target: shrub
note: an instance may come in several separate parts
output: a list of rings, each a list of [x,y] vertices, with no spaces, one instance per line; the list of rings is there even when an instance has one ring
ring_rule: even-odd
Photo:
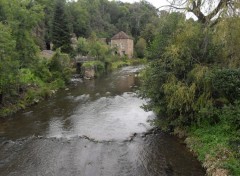
[[[40,81],[40,79],[34,75],[34,73],[29,69],[20,69],[20,83],[24,85],[31,84],[38,84]]]
[[[49,64],[49,69],[52,73],[53,77],[52,79],[56,79],[58,78],[63,79],[67,83],[70,78],[71,73],[70,64],[70,59],[68,55],[66,54],[62,54],[58,49],[55,55],[54,55]]]
[[[35,63],[35,68],[33,70],[34,74],[38,77],[45,82],[50,82],[52,79],[52,74],[49,69],[49,61],[47,59],[43,58],[39,58],[38,62],[37,63],[36,65]]]
[[[213,93],[214,93],[216,98],[223,97],[230,101],[232,103],[236,100],[240,98],[240,69],[221,69],[223,70],[218,70],[215,72],[214,73],[212,77],[212,83]]]

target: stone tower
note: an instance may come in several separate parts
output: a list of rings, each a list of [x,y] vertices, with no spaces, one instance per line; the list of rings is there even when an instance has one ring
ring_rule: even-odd
[[[125,56],[125,55],[129,57],[130,58],[134,57],[133,56],[134,48],[133,39],[125,33],[122,31],[118,33],[111,38],[111,47],[116,47],[117,49],[117,54],[119,54],[121,56]]]

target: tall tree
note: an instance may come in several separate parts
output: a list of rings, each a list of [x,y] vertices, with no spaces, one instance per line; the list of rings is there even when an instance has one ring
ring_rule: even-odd
[[[67,5],[70,16],[70,21],[72,26],[73,32],[78,36],[76,37],[83,36],[89,36],[91,32],[90,29],[90,25],[89,23],[90,19],[90,15],[87,9],[83,7],[83,2],[79,1],[78,2],[72,1],[73,2],[69,2],[68,7]]]
[[[69,25],[68,17],[65,10],[65,4],[66,4],[65,0],[57,0],[56,2],[54,14],[52,30],[52,35],[53,49],[61,48],[61,51],[64,52],[69,53],[72,51],[71,42],[71,37]]]
[[[147,46],[146,40],[142,38],[140,38],[137,42],[135,47],[137,55],[137,57],[142,58],[144,57],[146,48]]]
[[[10,1],[2,0],[0,2],[1,9],[1,13],[4,14],[3,18],[2,20],[3,24],[8,24],[12,30],[12,35],[14,38],[16,42],[16,48],[15,48],[18,53],[17,57],[15,57],[19,60],[20,66],[21,67],[27,67],[35,63],[36,53],[38,52],[38,48],[35,43],[33,36],[33,30],[41,20],[43,16],[42,6],[37,3],[32,3],[34,2],[29,0],[23,1],[14,0]]]
[[[53,18],[54,10],[56,2],[56,0],[34,0],[37,2],[41,5],[43,6],[44,13],[45,15],[43,21],[42,20],[40,28],[42,27],[44,32],[43,41],[42,40],[43,46],[40,46],[44,49],[50,50],[51,48],[52,32],[52,28]]]
[[[192,13],[197,17],[199,22],[206,25],[206,24],[215,25],[219,20],[222,13],[227,14],[235,14],[240,12],[236,9],[240,9],[239,8],[240,3],[239,0],[215,0],[217,1],[209,0],[184,0],[186,1],[180,0],[172,0],[171,3],[170,7],[180,10],[184,10]]]
[[[5,103],[4,102],[4,97],[13,90],[14,86],[16,85],[18,69],[19,66],[17,61],[15,60],[14,60],[17,55],[15,48],[16,46],[16,42],[13,38],[13,37],[11,33],[12,32],[9,26],[3,25],[0,21],[0,49],[0,98],[0,105]]]

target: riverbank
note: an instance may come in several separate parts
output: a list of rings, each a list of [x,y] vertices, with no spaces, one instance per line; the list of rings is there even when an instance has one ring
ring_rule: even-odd
[[[112,71],[113,71],[122,67],[126,66],[143,65],[147,63],[147,60],[145,59],[136,59],[120,58],[114,59],[110,58],[112,59],[106,59],[106,61],[99,61],[101,60],[94,61],[90,61],[83,63],[82,67],[83,69],[83,76],[87,79],[92,79],[99,76],[105,72]]]
[[[186,130],[183,130],[178,128],[174,130],[173,134],[183,139],[186,145],[189,149],[198,159],[202,164],[202,165],[206,170],[207,175],[212,176],[229,176],[231,175],[236,176],[240,175],[240,163],[239,157],[240,151],[239,144],[235,138],[237,135],[230,132],[228,134],[226,131],[226,126],[223,124],[217,124],[219,125],[208,126],[196,127],[192,127]]]
[[[9,101],[3,105],[0,106],[0,118],[4,118],[13,114],[20,110],[22,110],[28,107],[38,103],[42,101],[52,97],[60,89],[65,88],[65,87],[71,76],[74,73],[69,64],[70,60],[69,56],[61,53],[56,53],[58,54],[48,61],[44,60],[40,62],[47,62],[44,67],[45,70],[42,70],[42,77],[39,76],[32,70],[23,71],[19,77],[24,80],[24,85],[23,83],[24,90],[9,98]],[[104,62],[98,61],[91,61],[84,63],[83,67],[88,68],[95,70],[91,78],[100,76],[102,74],[107,71],[112,71],[125,66],[145,64],[147,60],[143,59],[127,59],[119,60],[119,59],[112,62],[108,63],[108,68],[105,68]],[[43,63],[40,63],[40,68]],[[61,68],[63,70],[61,73]]]
[[[72,65],[71,64],[70,57],[66,54],[57,51],[53,57],[49,59],[43,58],[39,58],[34,68],[22,68],[18,70],[15,76],[16,80],[13,85],[8,84],[9,90],[1,94],[0,113],[0,119],[5,117],[13,114],[20,110],[33,105],[45,99],[47,99],[54,95],[58,89],[64,88],[67,83],[69,82],[70,78],[73,73]]]
[[[41,86],[34,85],[36,86],[30,85],[28,86],[24,92],[16,96],[14,101],[10,101],[6,104],[5,105],[0,107],[0,118],[4,118],[13,114],[20,110],[22,110],[28,107],[38,103],[51,97],[60,89],[65,87],[65,82],[62,80],[59,79],[55,81],[54,82],[42,84]]]
[[[112,62],[111,65],[111,69],[113,70],[126,66],[142,65],[144,65],[148,62],[147,61],[146,59],[124,59],[126,60],[121,60]]]
[[[148,103],[143,107],[147,110],[153,110],[159,117],[156,121],[156,125],[165,131],[175,132],[174,134],[184,138],[188,147],[194,154],[206,169],[208,175],[219,176],[226,176],[231,175],[236,176],[240,175],[240,133],[239,129],[240,115],[240,103],[236,96],[232,96],[238,86],[233,83],[238,81],[238,79],[232,79],[232,74],[233,76],[236,70],[223,70],[211,73],[217,75],[216,77],[205,76],[210,88],[206,89],[212,94],[216,94],[210,99],[204,99],[205,94],[199,97],[199,89],[194,90],[198,84],[194,84],[190,87],[183,83],[174,79],[169,79],[172,75],[164,70],[166,67],[160,67],[156,61],[140,74],[142,82],[140,92],[141,96],[149,99]],[[220,94],[221,88],[230,92],[228,97],[224,94]],[[226,101],[231,96],[237,99],[234,101]],[[223,77],[218,77],[222,71]],[[220,95],[224,98],[215,98]],[[217,88],[213,85],[218,84]]]

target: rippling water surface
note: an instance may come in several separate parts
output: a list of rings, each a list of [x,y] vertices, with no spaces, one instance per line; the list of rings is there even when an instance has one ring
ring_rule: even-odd
[[[137,74],[141,68],[139,65],[135,67],[126,67],[122,69],[94,80],[75,80],[70,89],[59,91],[54,98],[43,102],[22,112],[17,113],[11,118],[0,122],[0,175],[7,176],[7,175],[26,176],[36,175],[77,176],[155,176],[167,175],[200,176],[206,174],[198,161],[190,154],[182,143],[176,138],[161,132],[155,132],[149,121],[155,118],[153,112],[145,112],[141,107],[145,101],[139,98],[136,93],[139,82]]]

